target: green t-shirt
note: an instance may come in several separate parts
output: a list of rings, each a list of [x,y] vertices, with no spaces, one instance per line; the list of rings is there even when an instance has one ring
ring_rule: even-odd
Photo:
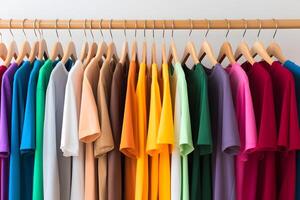
[[[36,96],[36,143],[34,163],[33,182],[33,200],[39,200],[43,199],[43,135],[44,115],[45,101],[46,91],[50,75],[53,69],[57,62],[52,62],[52,61],[48,59],[40,69],[37,83]]]
[[[193,140],[195,149],[193,153],[188,157],[189,163],[190,190],[190,194],[191,200],[205,200],[212,199],[211,176],[210,154],[212,153],[212,141],[211,134],[210,117],[208,97],[207,84],[207,76],[201,64],[197,64],[191,69],[185,66],[183,66],[186,77],[187,84],[188,88],[189,106],[191,119],[192,135]]]

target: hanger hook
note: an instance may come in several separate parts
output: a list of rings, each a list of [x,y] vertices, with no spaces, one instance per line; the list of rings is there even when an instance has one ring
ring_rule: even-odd
[[[92,37],[92,41],[94,42],[94,35],[92,31],[92,26],[93,20],[91,18],[90,23],[90,33]]]
[[[137,30],[137,20],[135,20],[135,31],[134,36],[136,40]]]
[[[33,31],[34,30],[35,37],[38,39],[38,37],[36,31],[36,25],[37,19],[34,19],[33,25],[34,27]]]
[[[2,33],[0,31],[0,41],[2,44]],[[2,21],[1,17],[0,20],[1,21]]]
[[[22,25],[22,29],[24,36],[26,39],[27,41],[27,36],[25,31],[24,28],[25,21],[28,19],[26,17],[24,20],[23,18]]]
[[[144,41],[146,37],[146,20],[144,20]]]
[[[262,23],[261,20],[257,19],[257,20],[259,23],[259,30],[257,34],[257,40],[259,38],[262,27]]]
[[[154,34],[155,24],[155,20],[153,20],[153,26],[152,31],[153,41],[155,36]]]
[[[165,20],[163,20],[163,39],[165,39]]]
[[[70,18],[68,21],[68,30],[71,41],[72,40],[72,36],[70,28],[71,20]]]
[[[57,38],[58,42],[60,40],[57,28],[58,24],[58,19],[56,19],[55,28]]]
[[[207,38],[208,32],[209,34],[210,26],[210,20],[206,19],[205,19],[207,22],[207,30],[205,34],[205,38]]]
[[[14,35],[11,29],[12,19],[10,19],[9,22],[9,29],[10,33],[13,38],[14,41]]]
[[[275,24],[275,31],[273,35],[273,38],[274,40],[277,33],[278,28],[278,24],[277,20],[273,18],[273,20]]]
[[[228,36],[230,29],[230,23],[228,19],[225,19],[225,20],[227,24],[227,31],[225,37],[227,40]]]
[[[112,25],[112,19],[110,19],[109,28],[110,36],[112,41],[113,41],[113,37],[111,29]]]
[[[125,39],[126,40],[127,40],[126,27],[126,20],[124,20],[124,24],[123,31]]]
[[[242,19],[244,23],[244,31],[242,37],[243,38],[244,38],[248,27],[248,24],[246,20],[244,19]]]
[[[172,20],[172,25],[171,36],[173,40],[174,30],[174,20]]]
[[[38,20],[38,29],[40,37],[41,38],[43,38],[43,29],[40,28],[40,26],[41,20]]]
[[[84,19],[84,30],[83,28],[85,40],[87,41],[87,36],[86,29],[86,25],[87,19]]]
[[[100,34],[101,32],[102,39],[104,39],[104,36],[102,30],[102,23],[103,19],[100,19],[99,26]]]
[[[190,23],[190,28],[189,37],[191,37],[192,29],[193,31],[193,23],[192,19],[189,19]]]

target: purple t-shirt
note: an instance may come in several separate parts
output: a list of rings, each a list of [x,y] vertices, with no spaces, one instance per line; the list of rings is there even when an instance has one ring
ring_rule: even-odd
[[[10,126],[11,122],[12,96],[12,87],[14,75],[17,69],[18,69],[18,65],[16,63],[12,63],[14,64],[11,64],[3,75],[2,79],[1,90],[0,121],[0,153],[1,157],[5,158],[6,165],[9,161],[10,145],[10,132],[11,128]],[[6,166],[2,166],[1,173],[1,200],[5,200],[8,199],[8,173],[9,168],[7,164]]]
[[[231,91],[230,82],[228,75],[221,65],[217,64],[212,70],[206,69],[208,76],[208,89],[211,119],[213,143],[212,166],[213,197],[214,200],[236,200],[235,183],[235,174],[234,155],[238,154],[240,149],[240,143],[237,124]]]

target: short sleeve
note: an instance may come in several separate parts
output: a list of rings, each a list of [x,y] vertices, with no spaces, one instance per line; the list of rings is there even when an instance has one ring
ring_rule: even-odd
[[[44,127],[43,148],[43,176],[44,196],[45,200],[58,199],[60,198],[59,173],[58,168],[57,158],[56,145],[56,131],[55,108],[55,89],[54,82],[50,79],[47,89],[46,93],[45,106]]]
[[[82,142],[87,143],[93,142],[94,141],[99,137],[101,133],[100,130],[99,119],[96,101],[94,97],[93,90],[90,83],[89,82],[87,77],[85,73],[84,75],[82,88],[81,105],[79,123],[79,138]]]
[[[76,100],[76,96],[73,83],[72,80],[72,75],[74,74],[70,74],[66,86],[64,103],[63,120],[62,125],[61,142],[60,147],[65,157],[66,156],[78,156],[79,147],[78,130],[78,117]]]
[[[233,155],[239,153],[240,147],[240,142],[238,133],[237,120],[235,114],[234,106],[233,103],[232,96],[229,79],[227,75],[223,82],[223,92],[222,90],[223,98],[223,105],[221,106],[222,112],[222,119],[221,123],[222,125],[221,129],[222,131],[222,151],[228,154]]]

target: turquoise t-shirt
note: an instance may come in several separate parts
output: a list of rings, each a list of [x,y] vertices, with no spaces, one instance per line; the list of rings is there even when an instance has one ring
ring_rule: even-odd
[[[23,156],[20,151],[20,142],[23,125],[27,92],[28,81],[32,67],[31,63],[28,61],[24,61],[21,66],[16,72],[14,76],[13,87],[12,105],[11,126],[11,150],[10,159],[9,182],[9,199],[12,200],[21,200],[19,199],[30,200],[31,198],[32,183],[33,161],[33,155]]]

